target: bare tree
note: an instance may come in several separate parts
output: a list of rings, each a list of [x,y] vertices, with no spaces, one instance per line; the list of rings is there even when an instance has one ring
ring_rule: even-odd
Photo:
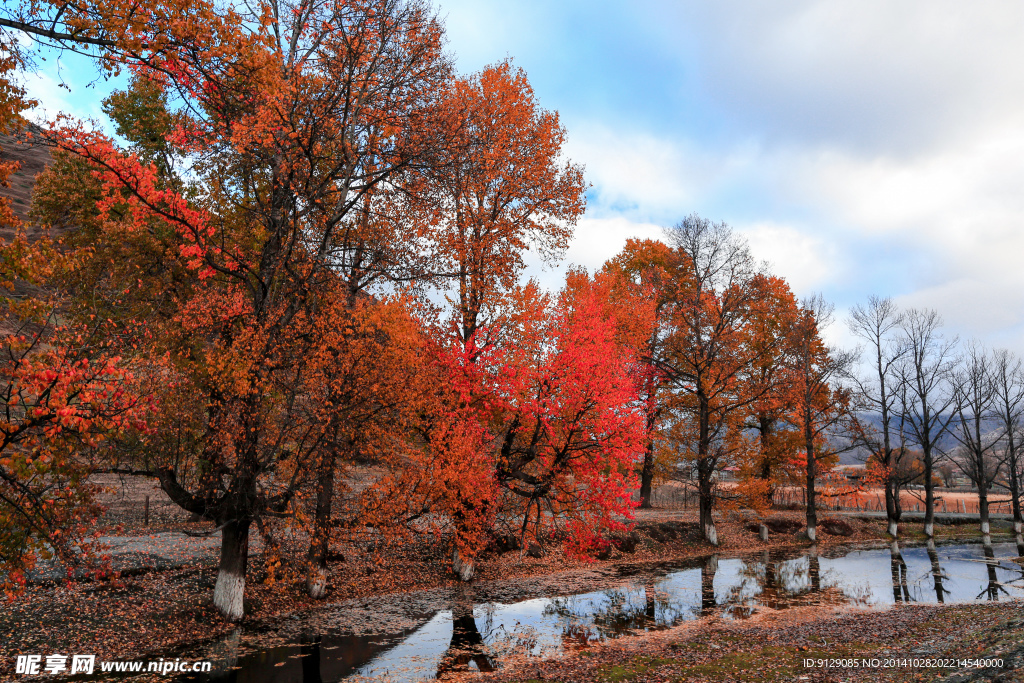
[[[988,492],[997,478],[1001,464],[996,457],[996,448],[1003,436],[1001,430],[988,430],[986,422],[993,414],[996,396],[992,357],[980,344],[972,341],[967,347],[964,356],[952,377],[952,384],[955,396],[956,425],[951,432],[960,443],[960,457],[953,460],[978,489],[980,522],[982,533],[987,536],[990,532]]]
[[[925,513],[924,528],[926,537],[934,537],[934,514],[935,510],[933,476],[940,440],[948,433],[953,417],[954,394],[950,389],[948,381],[955,362],[953,355],[957,339],[945,340],[938,331],[942,324],[941,317],[933,310],[908,309],[900,318],[901,346],[904,351],[899,367],[899,417],[903,432],[909,440],[921,449],[925,495]]]
[[[865,378],[854,378],[856,412],[878,415],[881,421],[877,427],[859,420],[855,437],[870,453],[869,458],[875,460],[886,473],[894,473],[905,452],[905,446],[898,437],[898,401],[901,381],[899,366],[906,352],[898,338],[900,317],[897,307],[891,299],[871,296],[865,306],[857,305],[851,311],[848,326],[852,333],[867,343],[870,356],[870,370]],[[895,538],[902,512],[899,499],[899,485],[892,476],[885,476],[885,499],[889,534]]]
[[[1022,532],[1022,519],[1020,503],[1021,459],[1021,432],[1024,420],[1024,367],[1020,359],[1005,349],[995,350],[993,355],[994,409],[1004,435],[1003,449],[1003,458],[1008,487],[1010,491],[1014,530],[1015,534],[1019,536]]]

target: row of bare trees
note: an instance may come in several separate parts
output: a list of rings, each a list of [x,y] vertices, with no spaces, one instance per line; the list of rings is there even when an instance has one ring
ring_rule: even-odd
[[[853,307],[848,323],[851,330],[864,344],[860,373],[850,373],[855,397],[852,439],[866,454],[869,475],[884,487],[889,534],[895,537],[902,513],[900,492],[918,480],[923,483],[924,529],[928,538],[934,537],[935,487],[940,468],[946,470],[946,481],[954,470],[969,480],[978,492],[981,530],[986,536],[990,531],[989,498],[994,488],[1003,488],[1010,493],[1015,534],[1022,531],[1020,500],[1022,470],[1020,451],[1024,422],[1024,364],[1008,350],[990,350],[974,340],[961,344],[957,338],[942,334],[942,319],[936,311],[911,308],[901,311],[890,298],[871,297],[866,304]]]

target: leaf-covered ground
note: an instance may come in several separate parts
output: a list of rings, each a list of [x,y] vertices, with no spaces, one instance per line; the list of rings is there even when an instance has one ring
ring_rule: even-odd
[[[903,681],[1024,681],[1024,605],[1019,602],[972,605],[932,606],[901,606],[882,612],[827,613],[812,608],[763,613],[755,620],[740,622],[712,618],[664,632],[631,637],[586,649],[562,659],[524,663],[483,679],[488,683],[531,683],[541,681],[604,683],[659,683],[671,681],[756,682],[793,681],[848,682]],[[959,660],[1002,659],[1002,666],[986,668],[962,667],[957,661],[940,666],[913,666],[913,660],[946,659]],[[834,669],[821,666],[821,660],[841,660]],[[844,660],[857,664],[843,667]]]
[[[94,653],[101,659],[144,658],[220,637],[235,628],[220,617],[211,604],[216,556],[212,549],[208,559],[194,559],[192,566],[167,570],[130,572],[113,581],[93,581],[30,586],[24,596],[0,609],[0,677],[10,673],[15,655],[66,652]],[[480,562],[478,581],[498,581],[563,572],[554,580],[560,593],[586,591],[586,572],[565,571],[626,564],[642,565],[709,554],[713,549],[700,539],[693,512],[642,511],[634,548],[613,549],[607,560],[590,564],[568,561],[557,551],[535,559],[517,551],[487,554]],[[380,601],[399,600],[405,591],[458,586],[450,572],[446,550],[426,538],[417,543],[382,552],[359,546],[337,548],[343,559],[331,563],[332,585],[326,603],[376,596]],[[299,575],[289,577],[286,571],[271,582],[262,557],[253,557],[246,593],[248,603],[247,630],[272,626],[287,615],[294,619],[325,605],[307,598]],[[783,531],[772,533],[769,543],[763,543],[742,519],[722,520],[719,526],[723,543],[716,551],[724,555],[776,547],[807,545],[795,533],[801,513],[778,512],[772,518]],[[882,521],[849,519],[848,535],[821,534],[819,546],[828,546],[877,542],[885,536]],[[974,537],[972,527],[940,527],[942,537]],[[914,536],[912,526],[904,530],[909,538]],[[650,663],[637,666],[659,668]]]

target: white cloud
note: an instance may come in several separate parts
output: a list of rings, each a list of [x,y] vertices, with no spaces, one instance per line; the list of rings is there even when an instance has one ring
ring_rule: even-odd
[[[633,222],[623,217],[603,218],[582,218],[577,227],[575,237],[566,254],[566,262],[573,265],[583,266],[592,271],[602,266],[606,261],[619,253],[629,238],[650,239],[662,239],[663,227],[654,224]]]
[[[737,226],[738,232],[749,241],[754,258],[767,261],[773,273],[786,279],[794,293],[799,297],[807,296],[827,285],[832,285],[845,274],[835,264],[840,260],[835,247],[816,235],[789,225],[765,222],[744,226]]]
[[[887,0],[794,0],[770,3],[729,2],[688,2],[673,10],[677,23],[665,22],[698,43],[702,85],[709,99],[743,127],[759,130],[767,139],[808,140],[879,150],[914,152],[1021,110],[1024,99],[1024,41],[1020,40],[1019,27],[1024,21],[1024,4],[1002,1],[962,3],[955,0],[923,0],[894,3]]]

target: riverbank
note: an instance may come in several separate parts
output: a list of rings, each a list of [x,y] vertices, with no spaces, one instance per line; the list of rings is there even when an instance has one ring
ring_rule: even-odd
[[[727,683],[745,681],[764,683],[788,681],[871,683],[878,681],[946,681],[950,683],[1024,681],[1024,604],[1020,602],[955,605],[900,605],[885,611],[831,611],[806,607],[781,611],[763,610],[744,622],[711,617],[666,631],[608,641],[558,659],[509,664],[501,673],[484,676],[463,675],[457,679],[490,683],[538,683],[545,680],[566,683],[664,683],[677,681]]]
[[[30,586],[25,595],[0,613],[0,648],[5,654],[2,671],[7,672],[16,654],[93,653],[100,659],[128,659],[169,652],[224,636],[236,627],[220,618],[210,602],[215,574],[216,547],[188,555],[188,565],[170,569],[143,569],[110,581]],[[773,529],[768,542],[759,540],[756,524],[738,517],[719,520],[721,544],[716,550],[700,539],[693,513],[640,511],[637,532],[617,538],[606,559],[590,564],[566,561],[558,552],[533,558],[518,551],[490,553],[481,558],[478,582],[491,582],[564,573],[580,585],[558,584],[561,592],[589,589],[587,573],[574,570],[627,566],[640,571],[646,566],[716,553],[729,554],[808,546],[799,537],[801,513],[775,512],[764,521]],[[339,549],[345,560],[331,563],[331,589],[326,602],[309,600],[298,577],[269,573],[260,557],[253,558],[247,594],[246,630],[269,628],[285,619],[302,621],[313,611],[325,609],[329,604],[360,598],[373,598],[378,602],[398,599],[406,591],[458,587],[450,572],[445,550],[427,541],[383,552],[355,546]],[[875,544],[886,538],[883,521],[822,515],[820,547]],[[981,539],[971,526],[937,527],[940,541]],[[912,526],[902,530],[908,540],[915,540]],[[145,536],[138,536],[132,548],[145,543]]]

